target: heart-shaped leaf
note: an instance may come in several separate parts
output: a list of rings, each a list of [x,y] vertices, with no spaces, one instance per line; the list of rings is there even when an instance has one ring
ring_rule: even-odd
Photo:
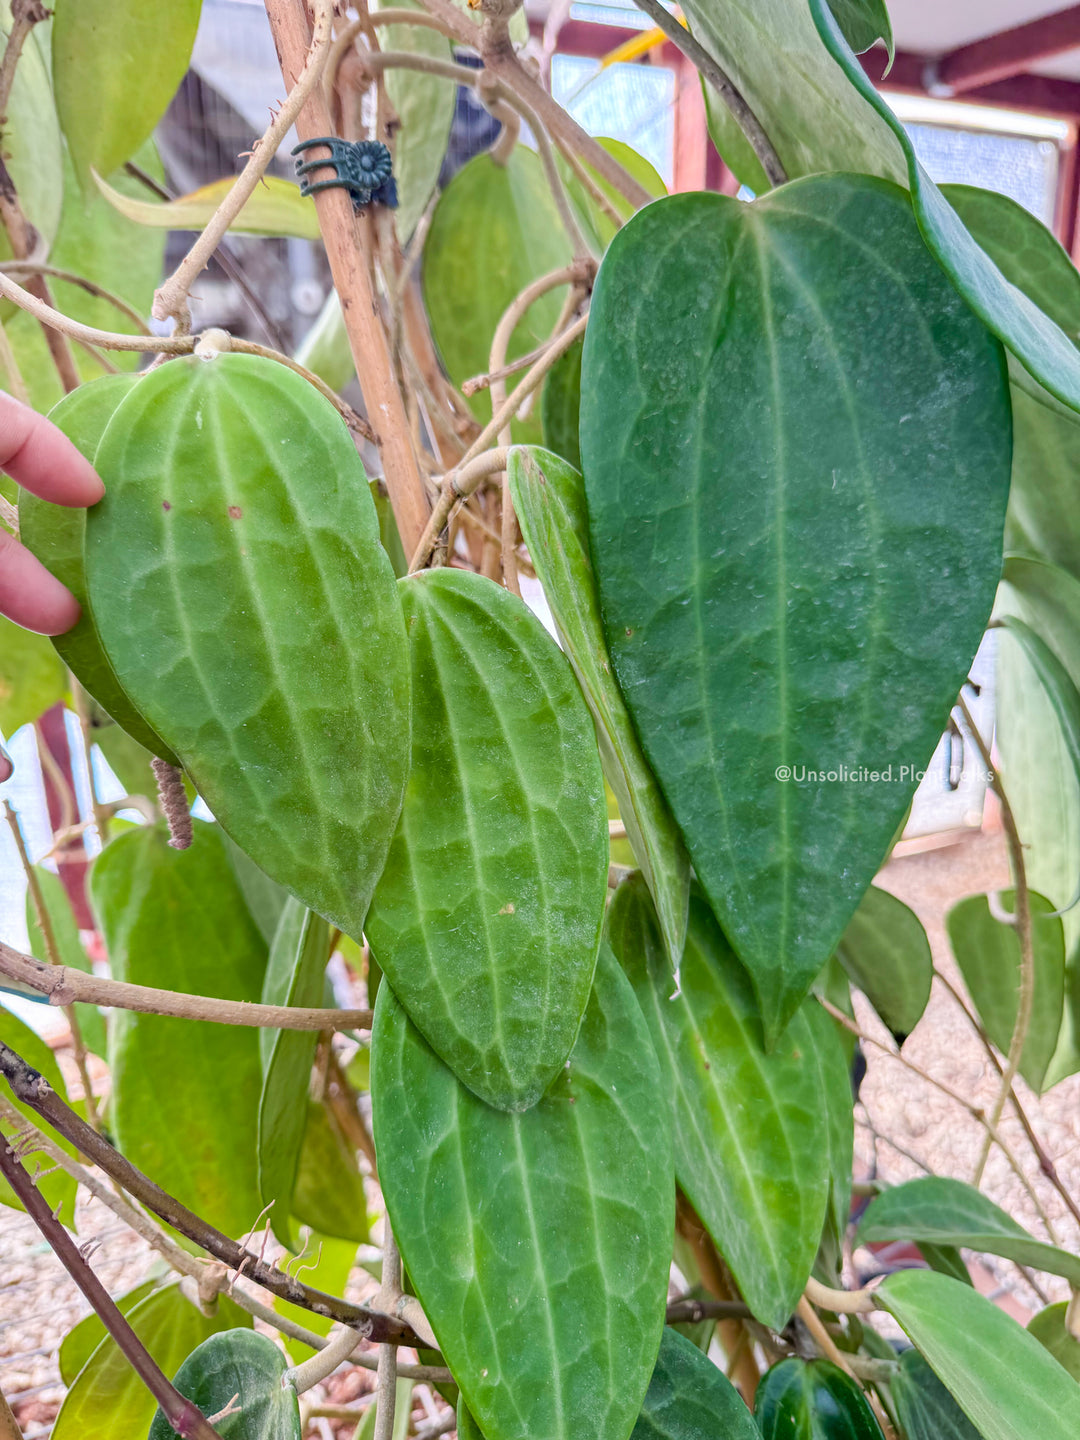
[[[1029,1333],[991,1302],[960,1282],[927,1270],[905,1270],[890,1275],[875,1292],[877,1303],[895,1317],[984,1440],[1072,1440],[1080,1430],[1080,1387]]]
[[[807,1361],[792,1357],[775,1365],[764,1376],[756,1393],[754,1415],[763,1440],[854,1440],[883,1440],[882,1432],[868,1401],[856,1381],[834,1364],[823,1360]]]
[[[385,981],[379,988],[372,1044],[372,1098],[379,1173],[393,1228],[413,1283],[466,1403],[489,1440],[624,1440],[637,1415],[651,1375],[662,1331],[674,1216],[670,1130],[649,1035],[629,985],[607,947],[601,946],[593,992],[568,1066],[538,1103],[524,1114],[492,1110],[459,1083],[423,1040]]]
[[[982,1440],[982,1438],[919,1352],[909,1348],[900,1358],[900,1368],[890,1383],[890,1392],[906,1440]]]
[[[287,368],[257,357],[222,354],[209,361],[181,358],[145,375],[117,409],[96,454],[107,495],[87,516],[86,565],[93,616],[119,680],[148,721],[174,750],[219,822],[266,873],[347,933],[358,936],[400,812],[409,759],[409,679],[404,624],[392,571],[382,547],[366,476],[349,433],[327,400]]]
[[[843,1114],[849,1138],[852,1124],[848,1072],[831,1022],[816,1002],[808,1002],[794,1017],[772,1054],[763,1054],[759,1016],[748,981],[699,891],[691,894],[688,932],[676,995],[652,904],[640,875],[633,875],[619,887],[609,913],[608,930],[611,945],[630,978],[652,1034],[671,1111],[677,1179],[730,1268],[748,1305],[760,1321],[780,1330],[786,1324],[810,1275],[826,1216],[832,1175],[833,1114]],[[850,1137],[845,1182],[850,1183]]]
[[[906,1037],[915,1027],[929,1002],[933,973],[933,964],[929,942],[922,924],[908,907],[884,890],[872,885],[866,892],[837,946],[837,957],[851,981],[867,996],[877,1013],[895,1036]]]
[[[301,1440],[302,1429],[296,1388],[281,1382],[289,1362],[276,1344],[263,1334],[245,1328],[220,1331],[206,1339],[189,1354],[173,1378],[179,1393],[196,1404],[205,1416],[220,1416],[213,1423],[221,1440]],[[151,1423],[148,1440],[173,1440],[174,1431],[159,1408]]]
[[[642,743],[687,841],[696,871],[757,989],[768,1044],[773,1043],[834,947],[884,857],[981,639],[998,577],[1011,450],[1009,400],[1002,352],[929,257],[904,192],[868,177],[829,175],[796,182],[750,205],[709,193],[675,196],[640,211],[612,242],[597,279],[583,357],[581,442],[595,564],[611,658]],[[882,330],[882,314],[904,314],[904,324]]]
[[[1020,941],[1015,924],[1004,923],[991,912],[987,895],[977,895],[961,901],[949,911],[946,920],[950,943],[975,1008],[990,1039],[1004,1055],[1009,1052],[1018,1009],[1021,967]],[[1020,1073],[1036,1092],[1041,1090],[1058,1041],[1064,1005],[1065,949],[1062,921],[1046,898],[1032,891],[1029,897],[1034,967],[1034,989],[1032,1013],[1020,1061]],[[999,901],[1007,912],[1014,910],[1014,892],[1006,892]]]
[[[1066,1278],[1073,1286],[1080,1285],[1080,1257],[1053,1245],[1038,1240],[974,1187],[948,1177],[930,1175],[885,1190],[870,1203],[858,1228],[858,1244],[904,1240],[954,1246],[1003,1256],[1021,1264]]]
[[[402,816],[365,927],[372,952],[416,1026],[460,1080],[488,1103],[503,1109],[527,1109],[539,1099],[570,1053],[590,993],[607,892],[608,838],[603,782],[592,724],[569,664],[538,619],[519,599],[481,575],[443,567],[400,582],[411,653],[414,712],[412,767]]]
[[[276,1236],[292,1247],[290,1210],[308,1115],[308,1093],[318,1036],[315,1031],[261,1029],[259,1033],[262,1085],[258,1121],[258,1174],[262,1203],[275,1206],[270,1217]],[[272,944],[261,996],[263,1003],[315,1008],[322,1003],[329,948],[329,925],[292,897],[287,900]]]
[[[258,1033],[255,1029],[117,1010],[112,1012],[110,1128],[122,1153],[156,1182],[228,1234],[242,1235],[254,1224],[260,1210],[254,1141],[261,1085]],[[164,826],[145,826],[115,838],[95,861],[91,875],[91,895],[115,978],[162,989],[247,1001],[260,999],[267,949],[251,919],[229,866],[219,828],[196,820],[190,849],[172,850]]]
[[[678,968],[684,942],[689,891],[689,859],[681,837],[643,753],[612,672],[600,616],[595,577],[589,551],[588,518],[582,475],[563,459],[537,448],[514,448],[507,466],[512,498],[532,560],[541,581],[562,645],[569,657],[595,721],[602,761],[637,859],[654,898],[673,968]]]
[[[697,1347],[670,1327],[665,1327],[657,1360],[645,1399],[630,1440],[703,1440],[707,1437],[723,1436],[723,1440],[758,1440],[759,1434],[749,1410],[732,1383]]]

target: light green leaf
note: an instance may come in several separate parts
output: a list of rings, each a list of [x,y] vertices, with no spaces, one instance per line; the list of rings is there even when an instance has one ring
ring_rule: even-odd
[[[583,359],[581,438],[593,553],[611,659],[643,746],[688,844],[694,867],[736,951],[752,975],[771,1045],[834,948],[886,853],[981,640],[998,578],[1011,455],[1010,413],[1003,354],[929,257],[904,192],[880,181],[846,175],[811,177],[749,204],[709,193],[672,196],[641,210],[611,243],[595,288]],[[882,313],[906,317],[883,331]]]
[[[609,913],[609,941],[632,982],[656,1046],[671,1114],[677,1179],[730,1269],[747,1304],[760,1321],[781,1330],[793,1311],[813,1266],[829,1203],[833,1142],[830,1120],[834,1099],[842,1103],[851,1129],[850,1087],[839,1044],[828,1020],[815,1001],[800,1008],[772,1053],[763,1054],[760,1021],[749,983],[699,891],[691,894],[688,933],[676,995],[651,902],[640,875],[632,875],[619,887]]]
[[[545,382],[541,397],[541,417],[544,445],[580,472],[579,416],[583,338],[576,341],[553,366]]]
[[[1080,1430],[1080,1387],[1037,1341],[994,1304],[969,1287],[932,1271],[908,1270],[890,1275],[874,1293],[878,1302],[892,1314],[935,1371],[984,1440],[1072,1440]]]
[[[83,610],[76,627],[52,640],[58,655],[107,714],[149,752],[175,764],[175,757],[145,721],[125,693],[104,650],[90,609],[83,554],[87,510],[56,505],[26,491],[20,498],[20,539],[73,593]],[[104,430],[119,404],[137,382],[134,375],[108,375],[83,385],[60,401],[49,413],[49,417],[92,463]]]
[[[1080,1258],[1051,1244],[1037,1240],[982,1193],[961,1181],[937,1175],[913,1180],[885,1190],[872,1201],[860,1222],[856,1242],[860,1244],[904,1240],[954,1246],[1002,1256],[1034,1269],[1062,1276],[1075,1286],[1080,1284]]]
[[[310,1102],[292,1198],[292,1214],[298,1222],[310,1226],[315,1232],[357,1243],[366,1243],[369,1237],[367,1207],[363,1180],[358,1167],[356,1153],[342,1132],[331,1110],[325,1104]]]
[[[301,1440],[302,1429],[296,1388],[282,1383],[288,1361],[276,1344],[267,1336],[247,1328],[220,1331],[208,1337],[189,1354],[173,1378],[179,1393],[196,1404],[205,1416],[218,1415],[230,1406],[234,1412],[214,1421],[220,1440]],[[149,1440],[173,1440],[174,1431],[159,1408],[150,1426]]]
[[[1015,925],[1000,922],[991,912],[987,895],[977,895],[961,901],[949,911],[946,920],[950,944],[979,1017],[990,1039],[1004,1055],[1009,1052],[1018,1009],[1021,966],[1020,940]],[[1065,944],[1062,923],[1050,901],[1033,891],[1030,895],[1034,968],[1034,994],[1032,1015],[1020,1062],[1020,1073],[1036,1092],[1043,1090],[1046,1073],[1056,1047],[1062,1023],[1065,973]],[[1000,904],[1011,913],[1015,908],[1015,894],[1010,891],[1000,896]]]
[[[328,401],[292,371],[262,358],[223,353],[210,361],[178,358],[143,377],[114,414],[95,458],[107,495],[87,516],[86,562],[92,612],[110,660],[131,700],[178,755],[206,803],[229,834],[268,875],[347,933],[359,937],[371,892],[384,863],[403,795],[409,756],[409,682],[405,630],[391,566],[382,549],[366,476],[349,433]]]
[[[890,1391],[906,1440],[981,1440],[980,1436],[950,1394],[917,1350],[909,1348],[900,1358],[900,1368],[890,1383]]]
[[[47,63],[40,49],[35,44],[27,44],[20,55],[5,110],[5,123],[3,131],[4,162],[24,214],[43,239],[47,248],[55,238],[60,220],[63,195],[63,153],[61,136]],[[0,36],[5,47],[12,28],[11,0],[0,0]],[[13,254],[6,230],[0,227],[0,258],[8,260]]]
[[[709,1437],[726,1440],[758,1440],[759,1433],[740,1394],[726,1377],[697,1347],[670,1327],[665,1327],[659,1353],[640,1414],[629,1440],[705,1440]]]
[[[503,167],[484,153],[473,158],[458,172],[439,198],[423,250],[422,271],[423,288],[433,337],[448,376],[456,384],[489,370],[490,350],[496,327],[507,306],[533,280],[570,263],[573,256],[537,154],[518,144]],[[564,291],[555,289],[535,302],[516,329],[506,355],[511,361],[548,340],[560,313]],[[480,420],[491,418],[491,396],[485,389],[469,402]]]
[[[9,1046],[48,1082],[58,1095],[66,1097],[66,1087],[52,1051],[37,1034],[8,1011],[0,1009],[0,1041]],[[54,1212],[69,1229],[74,1227],[76,1189],[75,1179],[58,1170],[38,1181],[38,1187]],[[6,1080],[0,1082],[0,1094],[20,1111],[32,1125],[39,1126],[42,1118],[33,1110],[15,1098]],[[4,1178],[0,1177],[0,1203],[19,1210],[25,1209]],[[42,1157],[28,1156],[26,1164],[32,1176],[39,1167],[43,1170],[51,1169],[51,1164]],[[58,1135],[52,1135],[53,1140],[74,1159],[78,1154],[70,1143]],[[0,1134],[11,1135],[17,1127],[4,1123]]]
[[[192,1209],[230,1235],[245,1234],[262,1209],[257,1182],[255,1140],[261,1079],[256,1029],[119,1011],[112,1014],[110,1123],[118,1145],[127,1158]],[[196,820],[190,849],[172,850],[164,826],[140,827],[113,840],[96,860],[91,873],[91,898],[106,941],[113,977],[137,984],[235,1000],[259,1000],[267,953],[234,880],[219,828]]]
[[[411,237],[434,192],[446,151],[455,109],[457,88],[453,81],[427,73],[403,68],[384,71],[387,95],[401,125],[394,132],[394,169],[399,205],[395,219],[400,243],[404,246]],[[379,29],[381,48],[390,51],[404,51],[448,61],[455,57],[449,40],[435,29],[414,25],[389,25]],[[421,8],[412,0],[404,0],[404,8]]]
[[[372,1046],[372,1095],[380,1177],[393,1228],[414,1286],[469,1409],[486,1435],[502,1440],[625,1440],[646,1391],[662,1330],[674,1215],[670,1130],[660,1096],[660,1076],[644,1021],[611,953],[602,945],[594,988],[570,1062],[542,1100],[525,1114],[494,1111],[465,1089],[427,1046],[384,980],[379,989]]]
[[[589,997],[607,896],[608,830],[602,777],[592,724],[567,660],[536,617],[519,599],[481,575],[442,567],[399,582],[411,649],[414,713],[412,766],[401,820],[365,926],[372,952],[408,1013],[437,1054],[474,1093],[499,1109],[524,1110],[535,1104],[567,1060]]]
[[[9,736],[19,727],[36,719],[67,694],[68,684],[64,667],[47,637],[27,631],[0,615],[0,733]]]
[[[140,795],[152,800],[158,789],[151,767],[152,755],[120,727],[96,704],[90,703],[91,729],[94,745],[100,749],[101,754],[122,785],[127,795]]]
[[[1075,1380],[1080,1381],[1080,1342],[1070,1332],[1067,1325],[1068,1302],[1062,1302],[1046,1307],[1029,1320],[1027,1329],[1050,1353]],[[933,1436],[926,1440],[934,1440]]]
[[[53,1429],[54,1440],[117,1440],[145,1436],[157,1408],[154,1399],[112,1338],[107,1336],[101,1340],[70,1385]],[[170,1378],[188,1354],[205,1339],[216,1332],[251,1325],[250,1317],[225,1296],[218,1296],[215,1314],[207,1317],[181,1294],[178,1285],[168,1285],[143,1298],[126,1313],[129,1322],[160,1368]]]
[[[566,188],[584,233],[596,255],[601,256],[618,228],[560,154],[556,160]],[[626,143],[610,138],[599,138],[599,142],[647,192],[653,199],[668,194],[663,180],[651,163]],[[585,162],[580,163],[625,222],[635,212],[620,191],[600,176]]]
[[[587,511],[582,477],[569,463],[544,450],[518,448],[512,452],[509,463],[511,493],[522,530],[561,639],[595,721],[601,757],[636,857],[656,903],[673,969],[678,968],[684,942],[689,891],[689,857],[658,784],[647,763],[614,676],[604,636],[589,545]]]
[[[883,1440],[882,1432],[866,1398],[856,1380],[827,1360],[808,1361],[793,1357],[773,1365],[763,1377],[755,1395],[754,1418],[764,1440],[878,1440]]]
[[[458,1440],[485,1440],[475,1420],[468,1409],[463,1396],[459,1395],[456,1410]],[[359,1433],[356,1440],[361,1440]],[[364,1440],[370,1440],[369,1436]]]
[[[274,1205],[270,1218],[276,1236],[290,1248],[294,1248],[289,1217],[308,1113],[308,1093],[318,1036],[316,1031],[262,1029],[258,1033],[263,1077],[258,1119],[258,1170],[262,1203]],[[292,897],[286,902],[271,948],[261,998],[264,1004],[312,1008],[321,1005],[329,950],[329,925]]]
[[[283,913],[290,899],[288,892],[267,876],[229,837],[225,836],[226,849],[233,872],[254,921],[267,944],[272,945]]]
[[[837,946],[837,957],[852,982],[865,994],[893,1035],[906,1037],[915,1027],[929,1002],[934,967],[929,942],[920,921],[908,907],[885,891],[872,885],[866,892]]]
[[[1010,284],[980,246],[919,163],[914,146],[903,125],[873,85],[845,40],[825,0],[809,0],[810,8],[823,42],[858,92],[890,128],[904,150],[914,208],[926,245],[961,295],[985,324],[1007,347],[1032,377],[1069,408],[1080,411],[1080,353],[1066,334],[1023,291]]]
[[[60,964],[88,973],[92,972],[91,964],[80,939],[78,926],[66,888],[58,875],[37,865],[35,874]],[[104,1016],[96,1005],[76,1004],[74,1010],[84,1043],[91,1052],[103,1058],[106,1054],[106,1032]],[[26,917],[31,953],[41,961],[52,963],[38,919],[32,895],[28,888],[26,898]]]
[[[320,377],[335,391],[342,391],[355,375],[355,365],[337,291],[331,288],[319,313],[296,352],[296,361]]]
[[[60,1344],[58,1352],[58,1365],[63,1383],[68,1389],[72,1386],[78,1373],[90,1358],[97,1346],[107,1338],[109,1332],[96,1312],[92,1311],[69,1331]],[[121,1314],[126,1315],[138,1304],[161,1287],[161,1279],[151,1279],[114,1299]]]
[[[230,233],[264,236],[287,236],[316,241],[322,237],[313,200],[302,196],[296,183],[279,177],[265,176],[229,226]],[[206,226],[233,185],[236,176],[227,176],[171,201],[153,201],[140,198],[115,187],[95,172],[93,179],[102,196],[117,212],[138,225],[163,230],[201,230]]]
[[[106,176],[130,158],[152,132],[167,107],[187,70],[200,16],[201,0],[171,0],[167,7],[148,7],[140,0],[56,0],[52,30],[53,71],[60,121],[85,191],[92,167]]]

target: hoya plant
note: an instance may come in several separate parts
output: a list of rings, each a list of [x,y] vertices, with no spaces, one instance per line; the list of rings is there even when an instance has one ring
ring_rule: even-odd
[[[462,1440],[938,1440],[1069,1440],[1080,1432],[1080,1256],[1021,1226],[979,1188],[993,1146],[1025,1180],[1033,1161],[1080,1219],[1021,1102],[1080,1070],[1080,529],[1080,277],[1047,229],[1003,195],[931,182],[855,55],[891,38],[883,0],[683,0],[685,26],[654,0],[641,7],[701,72],[714,143],[750,198],[666,192],[654,169],[627,145],[588,136],[538,79],[516,0],[424,0],[394,9],[265,0],[287,96],[238,175],[179,198],[164,188],[152,133],[189,65],[199,1],[3,0],[0,371],[8,391],[47,414],[104,479],[105,498],[85,511],[8,488],[3,522],[78,599],[82,618],[54,641],[2,624],[0,726],[7,735],[67,702],[79,719],[94,794],[53,814],[56,871],[8,814],[26,871],[31,955],[0,944],[4,989],[65,1009],[82,1086],[72,1093],[36,1030],[0,1009],[2,1201],[26,1209],[93,1308],[59,1347],[66,1392],[53,1440],[299,1440],[308,1422],[356,1423],[359,1438],[457,1433]],[[963,1008],[1001,1079],[990,1108],[948,1089],[986,1134],[976,1173],[853,1187],[852,1049],[859,1037],[897,1062],[931,995],[932,952],[915,914],[873,883],[901,833],[919,774],[950,727],[977,756],[999,798],[1013,871],[1009,894],[966,898],[948,916]],[[321,237],[335,289],[297,354],[197,325],[199,276],[232,233]],[[78,1186],[143,1237],[159,1262],[136,1291],[110,1298],[74,1228]],[[1064,1296],[1024,1328],[969,1283],[972,1251],[1054,1278]],[[499,122],[495,142],[439,186],[459,86]],[[999,631],[997,741],[974,724],[968,670],[988,628]],[[851,1256],[899,1241],[927,1263],[861,1280]],[[363,1404],[334,1405],[326,1384],[345,1363],[378,1372]],[[70,845],[89,829],[100,843],[84,895]],[[266,172],[295,124],[298,182]],[[162,282],[165,231],[187,230],[188,253]],[[854,987],[896,1039],[853,1018]],[[1018,1154],[1000,1127],[1015,1112],[1031,1144]],[[92,966],[80,938],[94,927],[108,961]],[[101,755],[126,793],[103,799]],[[414,1420],[415,1384],[443,1395]],[[545,598],[554,634],[520,595]]]

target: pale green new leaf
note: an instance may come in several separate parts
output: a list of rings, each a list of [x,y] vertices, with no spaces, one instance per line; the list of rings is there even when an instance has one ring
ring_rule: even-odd
[[[678,968],[685,936],[689,889],[689,858],[677,827],[642,750],[612,670],[600,615],[599,600],[589,548],[588,517],[582,476],[571,464],[546,450],[522,447],[512,450],[508,470],[512,499],[533,564],[542,585],[564,649],[569,657],[595,722],[606,777],[615,795],[634,853],[655,902],[673,970]]]
[[[230,224],[229,232],[262,236],[287,236],[318,241],[321,235],[313,199],[302,197],[297,183],[279,177],[265,176]],[[95,173],[94,181],[103,198],[119,213],[140,226],[165,230],[200,230],[205,227],[233,186],[236,177],[228,176],[171,201],[147,200],[122,191]]]
[[[1021,948],[1015,924],[1003,923],[992,914],[986,894],[963,899],[946,914],[949,941],[976,1010],[991,1041],[1004,1054],[1008,1054],[1017,1017],[1021,977]],[[1063,1017],[1065,977],[1065,932],[1051,902],[1036,892],[1029,893],[1032,922],[1032,945],[1034,965],[1033,1009],[1020,1061],[1020,1073],[1037,1093],[1043,1090],[1048,1067],[1057,1045]],[[1010,890],[998,898],[1005,911],[1014,912],[1015,896]]]
[[[67,694],[68,684],[65,669],[49,639],[21,628],[4,616],[0,616],[0,734],[8,736],[23,725],[36,719]]]
[[[93,968],[79,937],[79,929],[67,891],[59,876],[37,865],[34,871],[46,916],[60,964],[90,974]],[[87,1049],[102,1058],[106,1057],[106,1029],[103,1015],[96,1005],[77,1004],[73,1007],[83,1041]],[[39,922],[33,896],[28,887],[26,899],[26,918],[31,953],[41,961],[53,963]]]
[[[890,1393],[906,1440],[982,1440],[982,1438],[919,1352],[912,1347],[900,1357],[900,1367],[890,1383]]]
[[[985,1440],[1073,1440],[1080,1431],[1080,1387],[1037,1341],[999,1308],[971,1288],[932,1271],[908,1270],[891,1274],[875,1292],[876,1301],[896,1319]]]
[[[788,1322],[811,1271],[827,1214],[832,1176],[834,1103],[844,1107],[849,1135],[851,1127],[850,1091],[839,1043],[826,1016],[814,1000],[798,1011],[771,1054],[763,1053],[761,1025],[750,984],[699,892],[691,894],[688,932],[676,994],[650,899],[640,875],[633,875],[619,887],[609,913],[609,940],[634,986],[658,1053],[674,1141],[676,1178],[733,1274],[741,1293],[757,1319],[779,1330]]]
[[[257,1143],[259,1185],[263,1204],[274,1204],[270,1216],[275,1235],[290,1248],[294,1248],[289,1217],[308,1113],[308,1093],[318,1036],[316,1031],[262,1029],[258,1030],[263,1080],[259,1106]],[[261,998],[265,1004],[312,1008],[322,1004],[329,945],[329,925],[291,896],[286,902],[271,948]]]
[[[579,223],[596,256],[600,257],[619,228],[561,155],[557,155],[557,163],[569,198],[576,212]],[[598,137],[598,142],[645,190],[654,199],[668,193],[663,180],[652,164],[628,144],[611,138]],[[583,160],[583,168],[625,222],[634,213],[634,209],[618,189],[600,176]]]
[[[52,1431],[54,1440],[118,1440],[145,1436],[155,1413],[155,1401],[111,1336],[103,1337],[70,1385]],[[171,1378],[188,1354],[213,1333],[252,1325],[250,1317],[225,1295],[218,1296],[215,1315],[207,1316],[181,1294],[178,1285],[168,1285],[141,1299],[127,1313],[128,1321],[164,1374]]]
[[[210,361],[183,357],[146,374],[114,413],[95,457],[107,494],[88,514],[85,548],[91,611],[120,683],[149,723],[174,750],[219,823],[266,873],[345,932],[358,937],[397,822],[409,761],[409,676],[404,623],[391,566],[382,548],[367,479],[350,434],[332,406],[302,378],[268,359],[221,353]]]
[[[1074,1286],[1080,1285],[1080,1257],[1035,1238],[977,1189],[961,1181],[941,1176],[927,1176],[886,1189],[871,1202],[860,1223],[856,1239],[860,1245],[905,1240],[958,1247],[998,1255],[1038,1270],[1060,1275]]]
[[[398,238],[403,247],[409,241],[435,190],[446,151],[456,103],[457,86],[452,80],[408,68],[390,68],[384,72],[388,99],[400,123],[394,132],[394,170],[399,204],[395,217]],[[379,27],[380,46],[383,50],[418,54],[445,61],[455,59],[450,41],[437,30],[417,25],[391,25]],[[394,9],[422,8],[412,0],[399,0]]]
[[[189,1354],[173,1378],[177,1391],[197,1405],[205,1416],[216,1416],[230,1408],[234,1411],[216,1420],[214,1428],[222,1440],[301,1440],[302,1431],[297,1392],[293,1385],[281,1383],[289,1361],[271,1338],[249,1328],[222,1330],[208,1337]],[[148,1440],[173,1440],[174,1431],[159,1408],[150,1426]]]
[[[903,190],[865,176],[833,175],[799,180],[750,205],[715,194],[676,195],[642,209],[612,242],[597,278],[583,356],[581,438],[592,551],[611,660],[643,747],[683,833],[695,869],[758,993],[768,1044],[774,1041],[834,948],[892,842],[916,783],[899,769],[926,763],[983,635],[998,577],[1011,456],[1010,412],[1003,353],[929,256]],[[882,314],[904,318],[883,328]]]
[[[153,131],[187,70],[200,16],[201,0],[171,0],[167,6],[147,6],[143,0],[56,0],[52,30],[53,73],[60,121],[84,189],[88,187],[91,167],[106,176],[131,157]]]
[[[261,1079],[257,1029],[115,1010],[110,1038],[110,1129],[126,1157],[184,1203],[228,1234],[245,1234],[262,1209],[257,1180],[255,1145]],[[267,952],[232,874],[219,828],[196,820],[190,849],[172,850],[164,826],[142,827],[115,838],[96,860],[91,875],[91,898],[105,940],[114,979],[176,991],[243,1001],[260,999]]]
[[[721,1440],[759,1440],[759,1432],[742,1397],[725,1375],[693,1344],[670,1327],[665,1327],[657,1360],[639,1417],[629,1440]]]
[[[1062,1302],[1045,1307],[1028,1322],[1027,1329],[1074,1379],[1080,1382],[1080,1343],[1069,1330],[1067,1323],[1068,1302]]]
[[[7,1010],[0,1009],[0,1041],[12,1049],[47,1081],[60,1097],[66,1097],[66,1088],[53,1052],[37,1034]],[[74,1228],[76,1181],[64,1171],[55,1170],[38,1182],[38,1187],[54,1212],[68,1228]],[[0,1094],[27,1118],[31,1125],[41,1125],[41,1117],[31,1108],[15,1098],[6,1080],[0,1082]],[[0,1177],[0,1203],[20,1210],[25,1209],[4,1178]],[[64,1138],[54,1134],[53,1139],[73,1158],[78,1158],[74,1147]],[[9,1136],[14,1134],[18,1127],[4,1122],[1,1133]],[[31,1172],[36,1162],[30,1159]],[[52,1168],[47,1163],[42,1169]]]
[[[321,378],[335,391],[342,391],[355,375],[355,366],[337,291],[331,288],[322,307],[296,352],[296,360]]]
[[[837,946],[837,957],[850,979],[867,997],[892,1034],[906,1037],[916,1026],[930,998],[933,964],[929,942],[920,920],[906,905],[884,890],[872,885],[866,892]]]
[[[414,706],[412,765],[401,819],[365,925],[371,951],[411,1018],[437,1054],[474,1093],[500,1109],[525,1110],[535,1103],[567,1060],[589,997],[607,896],[608,834],[603,782],[592,723],[568,662],[535,615],[514,595],[481,575],[443,567],[399,581],[410,644]]]
[[[626,1440],[647,1389],[662,1331],[674,1218],[670,1127],[647,1029],[629,985],[608,949],[602,945],[593,993],[569,1064],[542,1099],[526,1113],[497,1112],[472,1095],[426,1045],[385,981],[379,987],[372,1046],[372,1098],[380,1177],[393,1228],[412,1282],[466,1402],[488,1440]]]

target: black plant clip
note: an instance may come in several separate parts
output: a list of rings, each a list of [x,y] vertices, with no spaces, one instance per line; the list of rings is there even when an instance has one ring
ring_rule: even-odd
[[[395,209],[398,204],[396,185],[392,172],[392,157],[387,147],[380,142],[368,140],[351,142],[333,136],[313,138],[296,145],[291,153],[296,155],[315,146],[324,145],[331,151],[328,157],[296,162],[296,173],[301,177],[322,167],[333,168],[336,178],[312,182],[306,179],[301,180],[300,193],[305,197],[329,188],[338,187],[346,189],[352,197],[355,210],[359,211],[373,202]]]

